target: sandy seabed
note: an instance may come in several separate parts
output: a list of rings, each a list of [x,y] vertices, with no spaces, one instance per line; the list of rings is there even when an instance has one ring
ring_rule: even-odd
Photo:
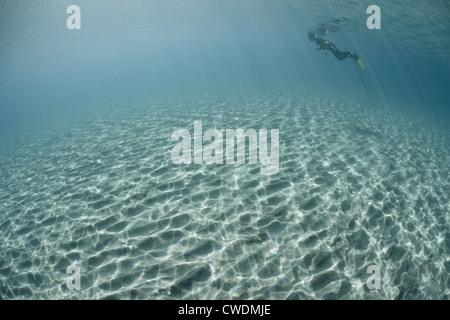
[[[69,125],[54,126],[37,131],[28,139],[3,145],[0,157],[0,298],[5,299],[377,299],[448,299],[450,292],[450,231],[449,127],[431,125],[427,120],[382,108],[369,107],[352,101],[291,94],[243,95],[212,94],[189,98],[158,99],[139,104],[101,109]],[[187,128],[192,135],[194,120],[201,120],[205,129],[280,129],[280,169],[276,175],[261,176],[259,163],[255,165],[174,165],[169,155],[175,144],[169,139],[176,128]],[[75,264],[81,269],[81,290],[68,290],[66,268]],[[367,289],[367,268],[372,265],[379,266],[381,289]]]

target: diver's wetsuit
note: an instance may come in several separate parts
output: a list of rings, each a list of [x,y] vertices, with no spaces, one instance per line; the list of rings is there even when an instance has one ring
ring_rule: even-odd
[[[318,50],[328,50],[332,52],[335,57],[339,60],[341,60],[345,59],[349,57],[353,59],[359,63],[358,61],[361,61],[356,54],[352,52],[340,51],[339,51],[335,45],[324,39],[320,37],[318,33],[316,32],[310,31],[312,32],[309,32],[308,36],[310,40],[316,42],[319,47]]]

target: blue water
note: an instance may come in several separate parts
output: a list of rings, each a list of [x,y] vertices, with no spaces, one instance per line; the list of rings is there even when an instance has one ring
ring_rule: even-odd
[[[0,298],[5,299],[409,299],[448,299],[450,292],[449,172],[450,94],[450,5],[445,1],[376,1],[381,10],[381,30],[369,30],[366,25],[368,3],[349,1],[221,1],[217,0],[87,1],[76,1],[81,10],[81,30],[68,30],[66,9],[72,1],[0,1]],[[272,175],[261,175],[261,163],[251,164],[248,149],[245,164],[174,164],[170,154],[176,144],[170,136],[178,128],[186,129],[194,138],[194,121],[202,121],[204,131],[215,128],[225,135],[225,129],[279,129],[279,171]],[[317,51],[307,33],[323,25],[330,27],[324,37],[341,51],[354,51],[366,65],[363,70],[350,58],[339,61],[330,52]],[[69,289],[67,266],[80,267],[80,289]],[[380,269],[380,288],[369,289],[367,267],[374,265]]]

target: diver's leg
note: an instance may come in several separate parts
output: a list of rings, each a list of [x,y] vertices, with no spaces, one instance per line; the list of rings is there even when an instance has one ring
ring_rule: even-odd
[[[356,61],[359,59],[357,55],[353,52],[341,52],[344,54],[348,57],[350,57]]]
[[[338,50],[336,51],[331,51],[335,57],[339,60],[341,60],[345,59],[349,57],[348,52],[342,52]]]
[[[348,52],[343,52],[339,51],[335,45],[331,43],[328,42],[327,45],[327,49],[331,51],[333,54],[338,60],[342,60],[350,56]]]
[[[362,70],[363,69],[365,68],[364,64],[360,58],[353,52],[340,52],[338,53],[341,58],[338,57],[339,60],[345,59],[345,58],[349,57],[356,61],[356,62]],[[335,55],[336,57],[336,54]]]

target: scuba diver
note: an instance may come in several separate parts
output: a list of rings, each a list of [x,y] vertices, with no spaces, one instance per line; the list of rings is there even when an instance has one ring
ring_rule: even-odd
[[[326,54],[326,50],[330,51],[338,60],[342,60],[350,57],[355,60],[361,69],[364,69],[365,67],[361,59],[353,52],[341,51],[332,43],[320,37],[320,35],[328,31],[325,29],[319,29],[316,31],[312,31],[308,33],[308,38],[313,41],[317,44],[316,50],[323,50]]]

